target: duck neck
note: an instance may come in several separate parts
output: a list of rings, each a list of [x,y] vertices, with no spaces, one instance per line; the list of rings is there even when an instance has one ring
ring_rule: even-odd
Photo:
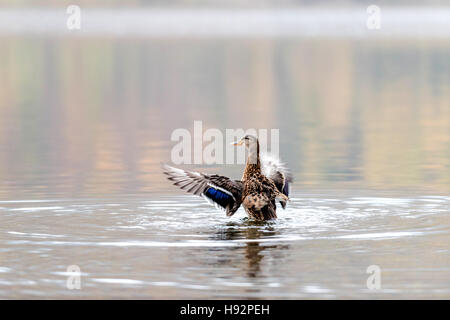
[[[261,173],[261,166],[259,152],[259,142],[256,142],[256,144],[251,145],[248,150],[249,150],[248,158],[247,159],[246,166],[243,177],[243,180],[245,180],[250,176],[254,174]]]

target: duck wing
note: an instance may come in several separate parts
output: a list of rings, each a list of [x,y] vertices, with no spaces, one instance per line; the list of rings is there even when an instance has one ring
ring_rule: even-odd
[[[278,191],[285,195],[287,198],[289,195],[290,185],[293,181],[292,175],[286,165],[276,158],[269,155],[262,155],[261,158],[261,166],[262,172],[265,176],[273,181]],[[286,201],[279,201],[284,209],[286,205]]]
[[[237,210],[241,204],[242,200],[243,184],[241,181],[236,180],[232,180],[224,176],[216,175],[210,175],[198,172],[188,171],[173,167],[164,164],[162,167],[164,173],[173,184],[186,191],[195,195],[202,196],[220,208],[226,211],[227,216],[232,216]]]

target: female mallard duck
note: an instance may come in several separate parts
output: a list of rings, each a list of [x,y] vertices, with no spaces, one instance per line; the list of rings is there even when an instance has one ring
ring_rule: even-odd
[[[250,135],[246,135],[237,142],[233,144],[237,146],[245,144],[248,154],[246,165],[242,180],[232,180],[224,176],[203,174],[204,173],[186,171],[165,165],[163,166],[164,172],[175,185],[188,192],[202,196],[211,201],[226,211],[227,216],[232,216],[242,204],[249,217],[259,221],[264,220],[268,220],[277,218],[276,211],[276,201],[278,199],[283,209],[285,208],[289,193],[289,184],[292,180],[291,176],[282,164],[272,159],[260,159],[258,139],[254,136]]]

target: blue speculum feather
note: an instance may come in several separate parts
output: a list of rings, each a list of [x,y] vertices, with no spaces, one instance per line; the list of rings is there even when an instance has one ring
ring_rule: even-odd
[[[221,206],[225,208],[229,204],[231,199],[232,199],[230,195],[227,194],[220,190],[215,189],[211,187],[204,192],[204,195],[215,202]]]
[[[283,193],[287,196],[289,195],[289,185],[288,181],[286,181],[283,189]]]

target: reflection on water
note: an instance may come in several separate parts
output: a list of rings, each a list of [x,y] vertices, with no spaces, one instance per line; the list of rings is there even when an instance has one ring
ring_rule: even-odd
[[[194,120],[203,120],[203,128],[280,128],[280,154],[292,170],[300,187],[337,187],[392,189],[418,188],[443,193],[450,191],[449,131],[450,123],[450,47],[447,41],[372,41],[283,39],[215,40],[144,40],[25,38],[5,38],[1,40],[0,72],[3,76],[0,101],[0,194],[3,199],[14,199],[103,196],[109,194],[144,194],[174,190],[160,173],[160,163],[170,161],[170,150],[176,143],[169,140],[175,128],[193,129]],[[218,166],[208,169],[240,178],[242,166]]]
[[[260,264],[264,256],[261,252],[266,249],[279,249],[288,248],[288,245],[264,245],[259,242],[260,239],[274,238],[278,233],[275,226],[271,226],[272,222],[257,222],[244,218],[244,222],[229,222],[221,229],[220,229],[215,238],[218,240],[245,240],[245,257],[247,265],[245,269],[248,277],[253,278],[258,276],[260,272]]]
[[[448,40],[378,40],[269,38],[237,39],[184,39],[13,37],[2,35],[0,46],[0,210],[0,298],[408,298],[450,298],[448,248],[450,192],[450,46]],[[160,170],[160,162],[170,162],[171,132],[178,127],[192,130],[194,120],[203,120],[203,128],[280,128],[280,154],[292,169],[295,179],[291,202],[277,221],[259,224],[246,220],[243,210],[230,219],[200,199],[183,194],[168,183]],[[367,266],[378,265],[382,271],[382,290],[375,292],[366,289]],[[78,265],[82,271],[82,290],[66,290],[67,266]],[[233,165],[201,168],[239,178],[243,166]]]
[[[0,258],[0,296],[12,298],[24,297],[93,298],[225,298],[441,298],[450,296],[448,285],[448,235],[450,228],[448,217],[450,196],[415,196],[389,198],[381,195],[374,197],[360,192],[355,195],[342,191],[328,191],[326,197],[321,193],[294,196],[289,208],[281,213],[279,220],[266,223],[256,223],[248,220],[242,208],[230,220],[202,200],[186,196],[159,196],[153,200],[136,198],[94,199],[79,199],[33,202],[10,201],[1,203],[2,217]],[[366,270],[369,265],[379,265],[382,271],[382,290],[375,292],[366,288]],[[81,290],[66,290],[67,268],[71,264],[81,268]]]

